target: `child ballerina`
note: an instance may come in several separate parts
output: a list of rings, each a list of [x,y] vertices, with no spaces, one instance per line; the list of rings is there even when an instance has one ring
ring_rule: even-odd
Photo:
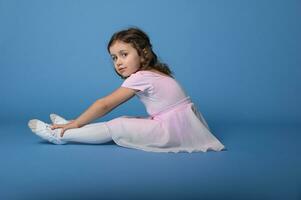
[[[131,28],[114,33],[108,44],[107,48],[113,60],[115,72],[124,80],[120,87],[109,95],[97,100],[84,112],[79,117],[74,120],[68,121],[60,116],[55,114],[50,115],[53,124],[48,124],[36,119],[30,120],[28,124],[32,131],[43,139],[55,144],[65,144],[70,142],[74,142],[90,144],[102,144],[113,140],[117,144],[124,147],[154,152],[207,152],[208,150],[219,151],[226,149],[224,145],[211,133],[207,123],[183,89],[174,78],[170,69],[166,64],[159,62],[147,34],[138,28]],[[105,122],[95,123],[89,123],[94,120],[103,116],[110,111],[135,95],[140,99],[145,106],[149,117],[138,117],[122,116]]]

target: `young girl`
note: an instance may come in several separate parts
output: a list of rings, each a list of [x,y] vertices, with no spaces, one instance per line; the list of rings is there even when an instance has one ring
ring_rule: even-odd
[[[107,48],[112,58],[116,72],[124,81],[121,86],[109,95],[97,100],[84,112],[76,120],[68,121],[56,114],[51,114],[52,126],[36,119],[30,120],[28,124],[32,131],[45,140],[55,144],[65,144],[69,142],[76,142],[92,144],[100,144],[108,142],[112,140],[120,146],[155,152],[195,152],[199,151],[206,152],[207,150],[222,151],[225,147],[211,132],[205,120],[202,115],[197,109],[189,97],[173,77],[172,73],[167,65],[159,62],[156,55],[153,50],[148,36],[141,30],[137,28],[130,28],[116,33],[112,37],[108,44]],[[135,94],[146,107],[149,117],[136,117],[122,116],[106,122],[87,124],[97,118],[101,117],[119,105],[133,97]]]

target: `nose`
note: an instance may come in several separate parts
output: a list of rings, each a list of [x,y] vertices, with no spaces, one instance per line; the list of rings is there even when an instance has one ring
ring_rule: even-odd
[[[121,59],[117,58],[116,63],[117,68],[118,67],[122,64]]]

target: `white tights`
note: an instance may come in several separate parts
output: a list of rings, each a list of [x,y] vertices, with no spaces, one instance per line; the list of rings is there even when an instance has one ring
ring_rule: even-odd
[[[62,138],[60,136],[61,141],[68,142],[75,142],[93,144],[99,144],[108,142],[112,140],[112,138],[106,125],[102,122],[98,123],[95,123],[89,124],[80,128],[70,129],[66,130]]]

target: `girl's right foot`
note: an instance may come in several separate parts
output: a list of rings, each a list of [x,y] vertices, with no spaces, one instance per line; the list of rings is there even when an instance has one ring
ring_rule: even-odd
[[[56,114],[50,114],[50,118],[53,124],[65,124],[69,123],[69,121],[60,116]]]
[[[37,135],[43,139],[48,141],[54,144],[64,144],[67,142],[61,141],[60,137],[60,133],[61,129],[56,129],[52,130],[50,127],[50,125],[43,122],[39,120],[35,119],[31,120],[28,123],[29,128]]]

